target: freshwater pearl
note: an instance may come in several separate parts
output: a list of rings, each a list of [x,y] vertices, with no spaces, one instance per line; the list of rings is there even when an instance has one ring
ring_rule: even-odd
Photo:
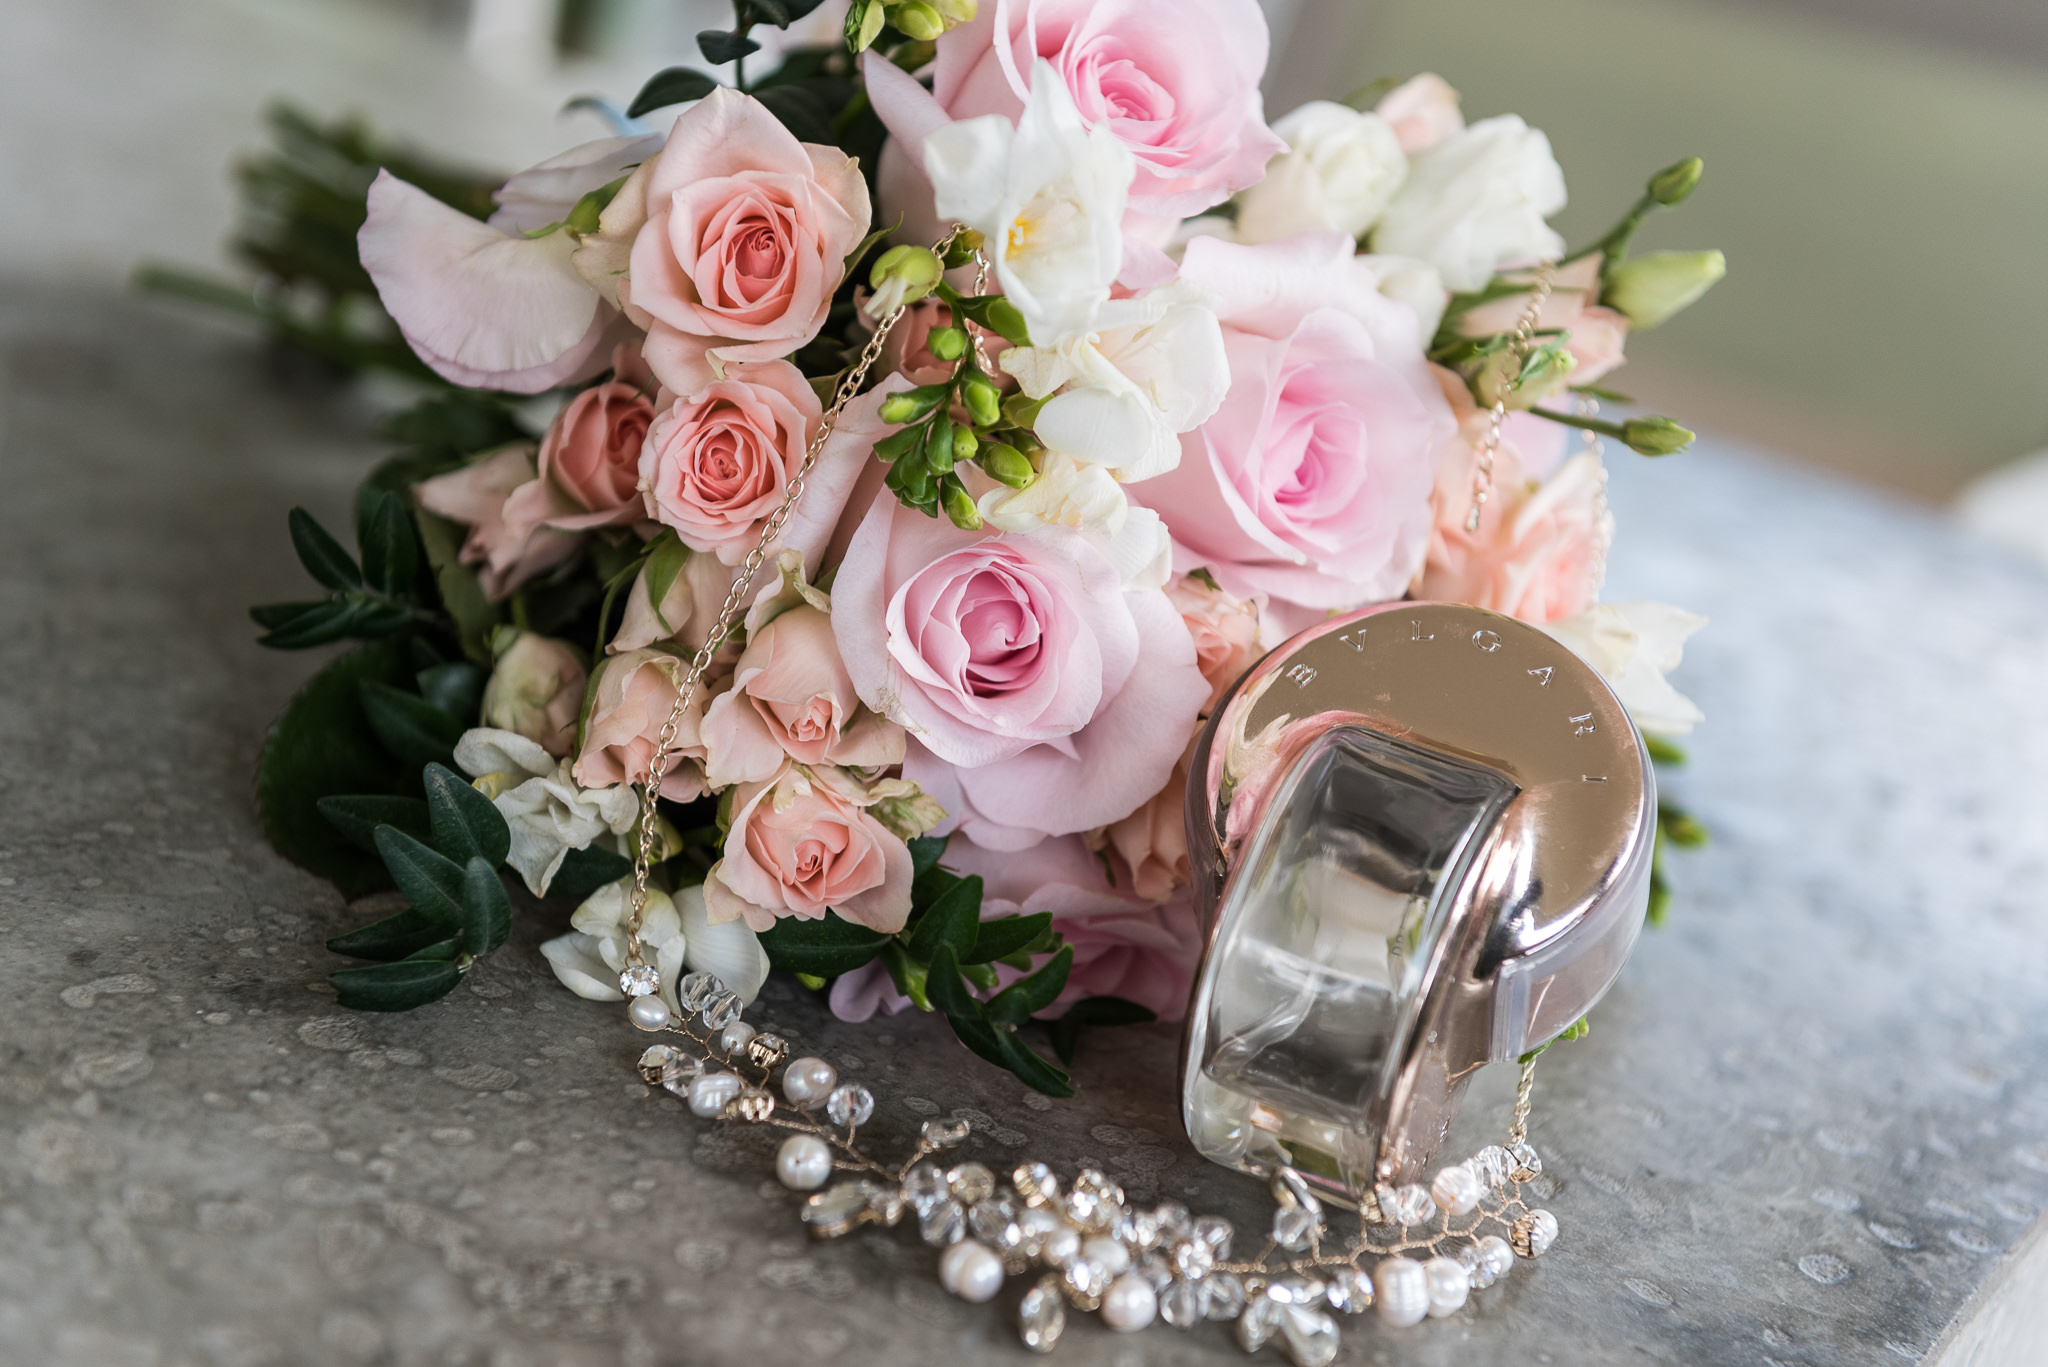
[[[943,1287],[952,1294],[972,1304],[990,1301],[1000,1291],[1005,1275],[1001,1257],[985,1245],[975,1240],[962,1240],[950,1245],[940,1257],[939,1278]]]
[[[754,1026],[744,1021],[735,1021],[724,1028],[720,1036],[720,1045],[723,1052],[729,1057],[738,1056],[757,1032]]]
[[[1080,1256],[1081,1241],[1079,1233],[1070,1226],[1062,1225],[1046,1233],[1041,1244],[1041,1257],[1048,1266],[1064,1269]]]
[[[798,1134],[790,1137],[780,1146],[776,1163],[777,1176],[783,1185],[793,1190],[804,1191],[815,1190],[826,1182],[832,1171],[831,1151],[825,1142],[814,1135]]]
[[[1461,1163],[1444,1169],[1438,1173],[1431,1184],[1430,1190],[1435,1203],[1453,1217],[1462,1217],[1475,1208],[1484,1191],[1484,1185],[1480,1176],[1473,1166]]]
[[[1080,1252],[1082,1257],[1097,1265],[1112,1277],[1128,1271],[1131,1266],[1131,1255],[1121,1242],[1111,1237],[1089,1238],[1082,1246]]]
[[[1428,1260],[1423,1266],[1428,1302],[1428,1316],[1435,1318],[1447,1317],[1463,1307],[1469,1297],[1471,1286],[1470,1276],[1463,1266],[1453,1258],[1439,1256]]]
[[[1421,1262],[1409,1258],[1395,1257],[1382,1261],[1375,1269],[1372,1276],[1377,1311],[1382,1321],[1391,1327],[1414,1326],[1426,1317],[1430,1304],[1428,1277]]]
[[[688,1092],[688,1103],[693,1114],[701,1118],[716,1118],[722,1113],[726,1105],[738,1096],[742,1088],[741,1078],[729,1073],[703,1073],[690,1084]]]
[[[1104,1293],[1100,1309],[1101,1318],[1111,1329],[1121,1332],[1133,1332],[1147,1327],[1155,1318],[1158,1306],[1157,1293],[1151,1283],[1141,1274],[1126,1273],[1113,1281]]]
[[[634,1024],[641,1029],[651,1031],[664,1029],[672,1022],[672,1013],[666,1003],[657,995],[646,995],[633,998],[629,1007],[629,1014]]]
[[[837,1083],[837,1074],[831,1065],[821,1058],[805,1057],[790,1062],[784,1072],[783,1089],[788,1100],[799,1107],[808,1107],[824,1101]]]

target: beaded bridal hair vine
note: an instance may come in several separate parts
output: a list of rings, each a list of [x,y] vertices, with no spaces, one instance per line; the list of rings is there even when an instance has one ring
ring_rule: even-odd
[[[1067,1186],[1043,1163],[1019,1164],[1006,1186],[982,1163],[925,1161],[962,1145],[971,1131],[964,1119],[927,1119],[911,1157],[893,1168],[864,1153],[855,1140],[876,1106],[867,1086],[841,1082],[821,1058],[788,1059],[788,1042],[743,1021],[743,1000],[708,972],[688,973],[677,983],[678,1014],[661,995],[660,974],[644,957],[640,932],[660,830],[656,803],[686,712],[848,402],[856,395],[904,310],[900,305],[879,319],[870,342],[842,380],[799,467],[740,568],[706,639],[683,672],[643,783],[621,988],[636,1027],[687,1038],[697,1050],[655,1043],[638,1060],[642,1078],[681,1097],[699,1118],[792,1130],[777,1154],[777,1178],[792,1190],[811,1192],[801,1216],[813,1236],[832,1239],[872,1223],[893,1227],[913,1214],[924,1242],[940,1248],[939,1279],[949,1292],[973,1303],[992,1300],[1010,1275],[1040,1274],[1019,1305],[1019,1333],[1028,1348],[1049,1353],[1064,1331],[1067,1309],[1098,1313],[1113,1330],[1135,1331],[1160,1318],[1183,1330],[1205,1320],[1236,1321],[1239,1342],[1253,1353],[1278,1337],[1298,1367],[1323,1367],[1337,1355],[1337,1313],[1376,1311],[1385,1324],[1401,1327],[1452,1314],[1510,1270],[1516,1257],[1540,1257],[1557,1238],[1556,1218],[1525,1203],[1522,1188],[1543,1170],[1525,1135],[1535,1057],[1524,1058],[1509,1141],[1439,1170],[1429,1184],[1381,1185],[1358,1199],[1358,1232],[1348,1240],[1333,1237],[1324,1205],[1297,1172],[1281,1166],[1269,1180],[1276,1206],[1270,1232],[1252,1258],[1232,1260],[1235,1230],[1219,1216],[1195,1217],[1178,1202],[1138,1211],[1105,1173],[1083,1168]],[[1550,280],[1546,269],[1514,342],[1520,360]],[[1485,501],[1491,461],[1483,460],[1472,511]],[[1497,443],[1501,413],[1497,404],[1485,454]],[[933,249],[943,257],[959,236],[957,229]],[[783,1102],[771,1088],[779,1067]],[[835,1171],[855,1176],[827,1187]]]

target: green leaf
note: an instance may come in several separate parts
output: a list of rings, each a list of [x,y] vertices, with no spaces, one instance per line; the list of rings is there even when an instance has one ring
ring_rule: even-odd
[[[316,581],[333,590],[344,591],[362,587],[362,575],[354,560],[335,538],[329,533],[303,507],[293,507],[288,514],[288,527],[295,550],[301,562]]]
[[[311,606],[258,638],[258,644],[270,649],[303,649],[331,643],[351,635],[366,605],[365,600],[349,597],[337,597]]]
[[[674,632],[679,627],[668,622],[660,609],[663,602],[690,558],[691,551],[671,529],[665,529],[651,546],[645,560],[649,604],[661,626],[668,631]]]
[[[374,732],[386,749],[410,767],[439,762],[452,764],[454,744],[466,728],[464,722],[440,710],[422,696],[382,682],[365,682],[361,687],[363,712]]]
[[[330,951],[356,958],[388,962],[407,958],[424,947],[445,940],[447,929],[408,907],[389,917],[330,939],[325,944]]]
[[[925,991],[926,969],[924,965],[912,962],[904,952],[900,941],[892,939],[883,949],[881,959],[897,991],[908,997],[917,1010],[929,1012],[933,1009]]]
[[[403,496],[385,490],[359,504],[358,538],[364,577],[370,587],[391,597],[409,596],[415,591],[419,561],[418,544]]]
[[[706,30],[698,33],[696,39],[699,50],[706,61],[714,65],[725,65],[760,50],[760,44],[750,38],[723,30]]]
[[[852,275],[858,264],[874,246],[900,228],[904,217],[900,213],[896,220],[890,224],[877,228],[862,239],[844,259],[843,265],[847,274]]]
[[[1052,919],[1050,911],[1031,915],[1013,915],[979,922],[978,929],[971,951],[962,956],[962,963],[975,964],[990,963],[1030,948],[1050,934]]]
[[[800,141],[824,144],[834,143],[834,110],[820,94],[808,85],[792,84],[775,86],[759,90],[754,97]]]
[[[264,836],[283,857],[334,884],[349,899],[391,885],[382,861],[354,846],[319,810],[320,799],[339,795],[405,793],[419,770],[397,763],[381,746],[362,709],[359,686],[366,681],[399,682],[408,675],[405,653],[399,642],[381,642],[349,650],[315,674],[283,710],[268,732],[257,766],[255,797]]]
[[[511,902],[498,872],[496,862],[472,856],[465,865],[464,874],[462,949],[474,956],[482,956],[501,946],[509,936],[512,912]]]
[[[462,951],[461,942],[455,937],[447,937],[424,946],[406,957],[406,961],[427,961],[456,962]]]
[[[947,837],[919,836],[906,842],[913,860],[914,875],[921,876],[938,865],[948,843]]]
[[[600,888],[631,875],[634,867],[632,860],[615,852],[593,845],[579,850],[569,850],[547,888],[547,896],[571,899],[579,904]]]
[[[957,955],[972,948],[976,938],[983,892],[983,881],[978,875],[958,880],[938,896],[923,912],[906,942],[906,950],[912,958],[930,964],[940,946],[949,946]]]
[[[1083,1029],[1090,1026],[1119,1026],[1149,1023],[1157,1019],[1156,1013],[1143,1005],[1113,996],[1083,998],[1071,1004],[1059,1018],[1048,1023],[1048,1030],[1055,1052],[1062,1062],[1071,1064]]]
[[[250,619],[268,631],[283,626],[307,612],[328,606],[333,599],[287,602],[252,606],[248,610]]]
[[[927,997],[934,1008],[950,1016],[979,1020],[983,1015],[983,1004],[974,996],[960,975],[954,949],[942,945],[928,961],[925,985]]]
[[[1653,763],[1674,767],[1681,766],[1687,762],[1687,755],[1684,749],[1667,739],[1655,735],[1645,734],[1644,739],[1648,753]]]
[[[817,920],[778,919],[770,930],[760,933],[759,939],[774,969],[833,977],[870,963],[894,937],[845,920],[830,911]]]
[[[999,992],[986,1003],[987,1018],[996,1023],[1018,1025],[1050,1006],[1064,989],[1073,965],[1074,948],[1064,944],[1043,967]]]
[[[1705,826],[1689,813],[1669,803],[1660,803],[1658,810],[1659,833],[1665,839],[1681,848],[1702,848],[1709,842],[1709,835]]]
[[[318,811],[354,845],[367,851],[375,851],[375,831],[378,826],[389,825],[417,838],[430,838],[432,829],[427,804],[414,797],[373,794],[349,794],[319,797],[315,804]]]
[[[958,1037],[981,1057],[1010,1071],[1028,1086],[1044,1094],[1056,1097],[1069,1097],[1075,1094],[1069,1075],[1032,1050],[1014,1033],[994,1028],[984,1022],[948,1017],[949,1023]]]
[[[421,696],[437,709],[461,722],[465,729],[475,723],[480,713],[482,695],[489,675],[482,669],[464,660],[425,667],[415,676]]]
[[[429,846],[394,827],[380,827],[375,835],[376,846],[395,882],[414,910],[448,929],[458,929],[464,924],[465,869]]]
[[[677,66],[659,72],[645,83],[627,108],[628,117],[637,118],[653,110],[700,99],[719,87],[720,83],[710,76],[689,68]]]
[[[492,664],[489,642],[492,632],[505,617],[500,606],[488,601],[475,570],[459,561],[459,553],[464,534],[457,524],[421,510],[416,516],[418,532],[433,573],[443,610],[455,624],[457,638],[466,657],[482,667]]]
[[[446,995],[460,981],[461,973],[452,962],[408,959],[402,961],[339,970],[329,975],[341,1006],[370,1011],[400,1011],[412,1009]]]
[[[433,844],[438,851],[460,862],[481,857],[493,868],[504,863],[509,853],[510,827],[492,802],[455,772],[439,764],[426,765],[423,777],[431,823]]]

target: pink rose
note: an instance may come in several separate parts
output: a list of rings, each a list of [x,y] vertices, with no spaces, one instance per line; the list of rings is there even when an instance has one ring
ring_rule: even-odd
[[[639,473],[649,515],[675,529],[687,547],[716,554],[727,565],[738,564],[754,546],[760,524],[776,509],[820,422],[822,405],[800,371],[785,361],[730,365],[724,378],[673,400],[653,421],[640,457]]]
[[[913,865],[906,843],[866,812],[867,795],[843,770],[825,769],[808,771],[789,766],[771,781],[742,784],[733,789],[732,822],[721,860],[706,879],[704,895],[712,924],[742,919],[755,931],[768,930],[779,916],[820,919],[827,910],[876,930],[891,933],[901,929],[910,913]]]
[[[1404,153],[1411,155],[1437,145],[1465,127],[1458,92],[1435,73],[1423,73],[1410,79],[1383,97],[1373,110],[1392,127]]]
[[[676,642],[693,654],[707,639],[737,572],[709,554],[691,553],[658,605],[651,604],[647,570],[644,566],[633,581],[619,625],[605,651],[610,656],[663,642]]]
[[[585,690],[586,672],[580,655],[565,643],[522,631],[496,661],[482,698],[481,715],[483,726],[513,732],[537,743],[558,760],[572,750]]]
[[[631,239],[628,274],[618,294],[630,317],[648,327],[647,355],[656,374],[672,389],[686,392],[707,348],[730,360],[763,360],[786,356],[818,334],[844,273],[844,259],[868,232],[871,206],[857,163],[834,148],[800,143],[757,99],[721,87],[678,118],[664,147],[621,192],[623,221],[607,212],[601,236],[616,237],[631,227],[632,210],[644,203],[645,218]]]
[[[672,709],[688,663],[658,651],[644,648],[611,657],[600,665],[596,693],[585,727],[582,747],[571,773],[577,785],[587,789],[607,788],[622,783],[643,785],[649,776],[662,729]],[[709,682],[699,687],[682,721],[660,795],[678,801],[691,801],[706,791],[699,764],[704,755],[700,731]]]
[[[1056,527],[993,539],[919,516],[883,493],[855,532],[834,585],[832,622],[842,658],[863,702],[914,733],[904,773],[983,842],[1021,849],[1044,835],[1092,829],[1127,815],[1164,783],[1207,694],[1187,630],[1162,591],[1122,592],[1117,570],[1079,533]]]
[[[1250,247],[1202,236],[1189,243],[1181,273],[1218,299],[1232,384],[1220,410],[1198,430],[1182,435],[1183,458],[1174,471],[1131,487],[1132,498],[1158,511],[1176,538],[1176,568],[1205,567],[1233,595],[1264,596],[1283,630],[1295,630],[1327,611],[1400,596],[1421,562],[1429,529],[1429,499],[1440,452],[1455,430],[1450,412],[1426,362],[1413,310],[1378,293],[1374,275],[1342,234],[1311,233]]]
[[[763,782],[773,777],[790,758],[807,766],[832,765],[872,769],[902,762],[903,731],[862,706],[840,659],[829,614],[808,603],[783,611],[752,632],[734,670],[732,688],[712,701],[703,726],[708,781],[718,789],[735,782]]]
[[[1180,575],[1171,580],[1165,590],[1194,640],[1198,665],[1211,690],[1203,713],[1212,709],[1231,685],[1263,654],[1258,643],[1259,623],[1256,605],[1208,585],[1195,575]]]
[[[502,601],[523,583],[573,557],[581,543],[580,535],[548,527],[537,527],[523,520],[516,524],[507,520],[506,509],[511,494],[537,479],[533,446],[518,443],[484,455],[465,466],[416,484],[415,495],[424,510],[470,527],[459,555],[460,563],[477,566],[480,583],[490,601]]]
[[[644,515],[637,485],[640,454],[655,409],[650,397],[651,379],[635,346],[621,344],[613,352],[614,378],[579,392],[559,413],[540,444],[536,478],[512,491],[505,501],[502,515],[507,537],[529,536],[543,528],[572,532],[637,521]]]
[[[1163,788],[1128,816],[1107,826],[1099,836],[1101,847],[1113,853],[1129,880],[1128,890],[1146,902],[1162,902],[1191,883],[1187,841],[1186,794],[1188,779],[1188,754],[1184,752]]]

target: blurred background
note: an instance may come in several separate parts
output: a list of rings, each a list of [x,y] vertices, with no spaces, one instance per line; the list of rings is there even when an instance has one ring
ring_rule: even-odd
[[[1337,98],[1377,77],[1435,69],[1465,93],[1468,117],[1515,111],[1550,135],[1572,193],[1559,227],[1575,242],[1601,231],[1652,171],[1690,153],[1707,159],[1708,181],[1683,211],[1654,219],[1642,246],[1724,249],[1729,278],[1671,328],[1632,339],[1624,389],[1691,426],[1943,504],[1980,476],[2048,446],[2048,70],[2048,6],[2037,0],[1633,0],[1266,0],[1274,32],[1268,115],[1315,97]],[[379,130],[443,156],[509,172],[604,130],[592,114],[560,112],[574,95],[627,101],[649,73],[694,57],[693,33],[730,24],[724,0],[9,0],[0,22],[0,276],[119,288],[143,258],[221,270],[235,210],[230,162],[261,146],[263,106],[286,95],[320,117],[360,112]],[[1976,522],[2048,553],[2048,462],[1976,486]],[[820,38],[837,30],[830,5],[804,26]]]

